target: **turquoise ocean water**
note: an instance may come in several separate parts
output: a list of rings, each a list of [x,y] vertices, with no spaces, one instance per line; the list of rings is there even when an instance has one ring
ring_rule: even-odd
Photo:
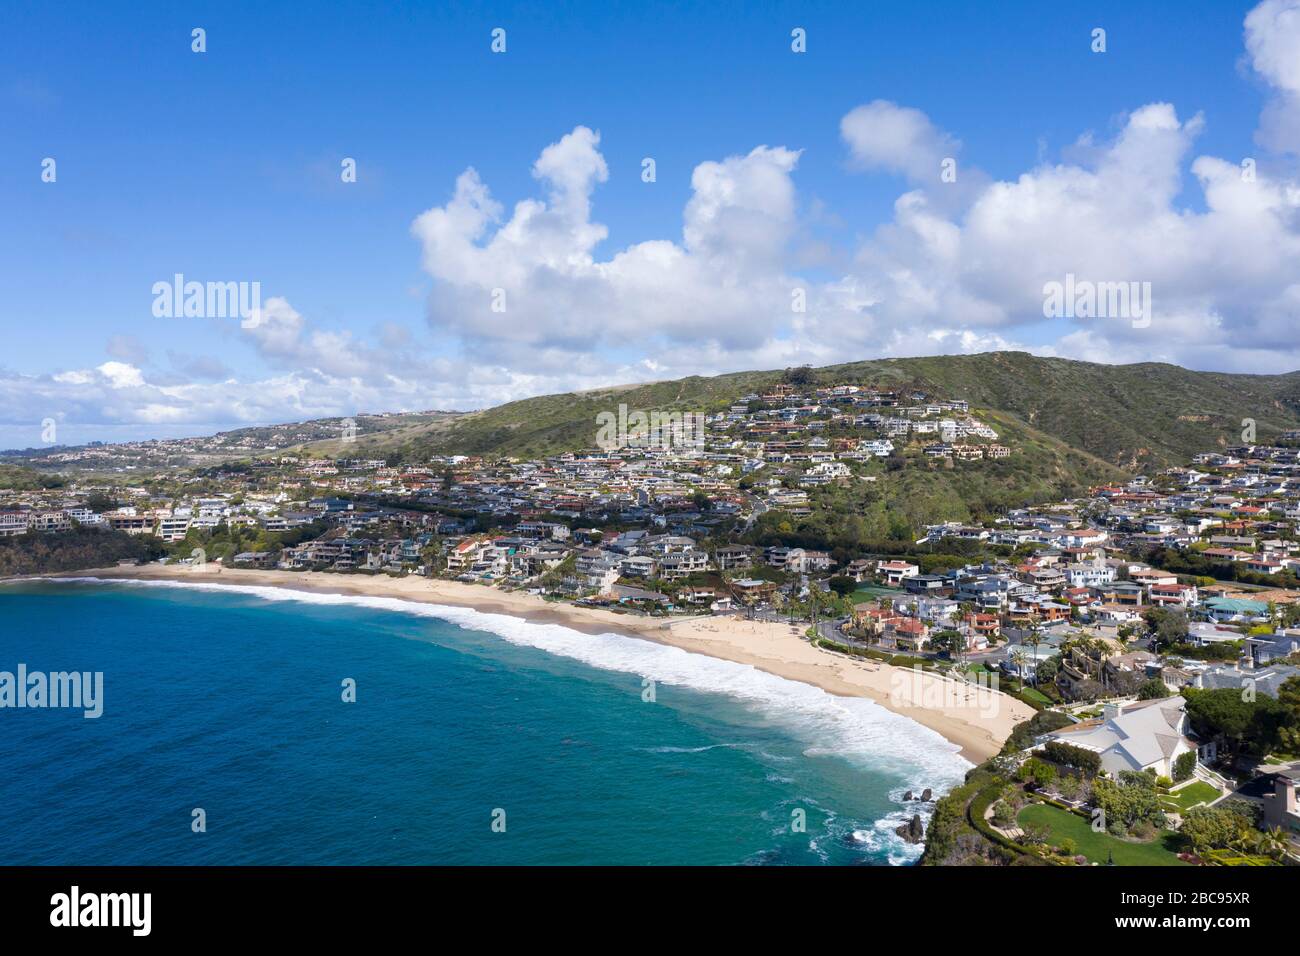
[[[103,716],[86,720],[78,710],[0,708],[0,864],[904,864],[920,855],[891,832],[921,806],[902,803],[903,791],[952,787],[969,765],[938,735],[864,700],[847,700],[749,668],[626,637],[588,634],[497,615],[381,599],[339,598],[272,589],[77,582],[0,584],[0,670],[103,672]],[[206,833],[191,830],[195,807],[205,811]],[[356,702],[342,701],[345,678],[356,683]],[[646,678],[653,680],[654,701],[645,701]]]

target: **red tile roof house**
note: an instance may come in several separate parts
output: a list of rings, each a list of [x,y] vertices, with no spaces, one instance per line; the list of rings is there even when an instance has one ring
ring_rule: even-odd
[[[905,578],[912,577],[919,575],[920,570],[918,566],[901,561],[885,561],[878,564],[877,571],[885,577],[887,583],[894,586],[900,585]]]
[[[1286,564],[1282,561],[1271,557],[1257,557],[1249,559],[1245,563],[1246,569],[1252,571],[1260,573],[1271,574],[1279,573],[1286,568]]]
[[[872,603],[855,605],[855,618],[858,625],[872,634],[881,634],[887,625],[893,622],[903,620],[903,616],[891,607],[881,608]]]
[[[1173,584],[1159,584],[1151,586],[1148,590],[1148,599],[1151,604],[1162,607],[1173,606],[1189,607],[1196,604],[1198,600],[1197,588],[1191,585]]]
[[[975,651],[987,649],[992,638],[996,638],[1000,632],[1000,623],[997,615],[975,613],[961,623],[961,631],[966,635],[967,651]]]
[[[1092,599],[1092,593],[1090,589],[1085,587],[1076,587],[1064,590],[1061,595],[1061,598],[1072,605],[1079,606],[1085,606],[1091,603]]]
[[[893,638],[898,648],[908,650],[921,650],[929,640],[929,629],[925,623],[917,619],[909,618],[903,618],[896,621],[892,621],[885,626],[885,636]]]
[[[1236,550],[1231,548],[1210,548],[1201,552],[1202,556],[1212,560],[1238,562],[1249,560],[1251,557],[1251,553]]]
[[[447,555],[447,567],[450,572],[463,571],[472,565],[478,558],[488,543],[485,539],[467,538],[455,545]]]

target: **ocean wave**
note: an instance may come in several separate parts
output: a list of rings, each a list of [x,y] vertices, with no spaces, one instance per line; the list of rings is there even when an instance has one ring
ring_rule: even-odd
[[[898,827],[910,821],[917,810],[907,809],[893,812],[875,821],[870,829],[854,829],[850,837],[859,847],[874,856],[884,856],[891,865],[905,865],[913,863],[920,858],[924,850],[923,845],[909,843],[895,832]],[[929,812],[921,812],[922,820],[928,825]]]
[[[725,695],[759,710],[765,717],[777,719],[801,740],[810,742],[806,754],[841,758],[867,769],[891,773],[901,778],[905,787],[918,791],[930,786],[939,795],[960,782],[971,764],[960,755],[958,747],[935,732],[866,698],[836,696],[814,686],[777,676],[752,667],[617,633],[588,634],[559,624],[535,622],[509,615],[387,597],[320,593],[262,585],[84,577],[71,577],[46,580],[245,594],[268,601],[288,601],[327,606],[353,606],[439,619],[472,631],[487,632],[515,645],[534,648],[603,670],[637,675],[660,684]]]

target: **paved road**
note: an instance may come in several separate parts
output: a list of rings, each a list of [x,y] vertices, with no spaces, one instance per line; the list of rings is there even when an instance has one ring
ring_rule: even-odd
[[[751,515],[746,521],[741,530],[741,534],[748,532],[759,516],[769,510],[770,506],[756,496],[750,494],[749,498],[752,505]]]

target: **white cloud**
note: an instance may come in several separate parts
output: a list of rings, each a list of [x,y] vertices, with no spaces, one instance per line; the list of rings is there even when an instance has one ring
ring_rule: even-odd
[[[721,344],[732,351],[762,344],[790,316],[793,281],[781,271],[783,255],[796,227],[793,174],[799,152],[760,145],[745,155],[700,164],[694,172],[680,240],[652,240],[627,247],[604,260],[594,258],[594,247],[608,235],[605,227],[590,220],[592,190],[608,176],[596,133],[580,126],[542,151],[533,173],[547,188],[547,198],[517,202],[509,220],[472,168],[460,175],[453,199],[418,216],[411,229],[422,245],[424,269],[437,281],[428,306],[433,325],[456,335],[476,358],[491,356],[547,374],[592,362],[595,349],[633,349],[655,358],[684,344],[704,351]]]
[[[1202,367],[1273,371],[1300,366],[1295,264],[1300,258],[1300,190],[1295,182],[1258,173],[1252,182],[1237,164],[1203,155],[1189,164],[1206,209],[1194,212],[1180,201],[1189,154],[1204,122],[1199,115],[1180,122],[1173,105],[1158,102],[1134,110],[1113,142],[1092,150],[1093,163],[1042,165],[1012,181],[991,183],[978,194],[961,216],[949,218],[933,209],[928,190],[917,190],[899,198],[893,222],[879,230],[860,250],[857,277],[871,303],[871,315],[886,327],[957,323],[975,329],[1026,327],[1040,321],[1044,284],[1073,275],[1079,280],[1098,282],[1150,282],[1155,313],[1150,328],[1136,328],[1128,317],[1076,321],[1083,329],[1067,332],[1054,347],[1057,352],[1121,362],[1160,358]]]
[[[598,187],[610,178],[599,133],[581,125],[541,150],[532,168],[539,194],[506,208],[471,167],[458,176],[451,199],[420,214],[410,226],[432,285],[427,314],[447,352],[429,356],[393,323],[381,325],[377,345],[352,332],[318,328],[281,297],[269,297],[257,324],[239,333],[271,371],[255,379],[237,380],[219,363],[173,359],[171,372],[160,372],[126,339],[110,342],[108,362],[43,377],[0,372],[0,422],[36,422],[53,414],[84,422],[254,422],[392,409],[480,407],[533,394],[720,371],[891,356],[1016,348],[1110,362],[1161,360],[1202,368],[1265,372],[1300,368],[1300,190],[1291,153],[1300,153],[1300,0],[1264,0],[1245,19],[1246,59],[1270,91],[1257,138],[1271,153],[1248,178],[1237,161],[1194,153],[1205,119],[1163,102],[1135,105],[1109,141],[1084,131],[1063,158],[996,181],[964,161],[955,184],[940,182],[938,164],[961,144],[918,110],[879,99],[848,111],[839,128],[856,173],[899,172],[910,186],[895,202],[892,218],[849,249],[831,249],[818,231],[839,217],[820,200],[803,200],[796,187],[801,149],[766,145],[695,166],[679,233],[597,253],[610,234],[593,216]],[[1043,321],[1043,285],[1069,275],[1096,282],[1150,282],[1155,313],[1149,328],[1118,318]],[[804,262],[819,263],[816,279],[800,273]],[[497,289],[504,293],[505,312],[492,310]],[[791,308],[797,291],[806,297],[806,311]]]
[[[840,124],[841,135],[848,145],[855,164],[864,169],[882,169],[903,174],[913,181],[935,182],[940,176],[941,162],[947,158],[955,158],[962,145],[949,135],[936,127],[922,111],[883,100],[876,101],[856,107],[843,117]]]
[[[1266,0],[1248,13],[1245,22],[1245,43],[1253,69],[1273,88],[1273,95],[1263,111],[1258,138],[1263,145],[1277,152],[1300,153],[1300,0]]]

